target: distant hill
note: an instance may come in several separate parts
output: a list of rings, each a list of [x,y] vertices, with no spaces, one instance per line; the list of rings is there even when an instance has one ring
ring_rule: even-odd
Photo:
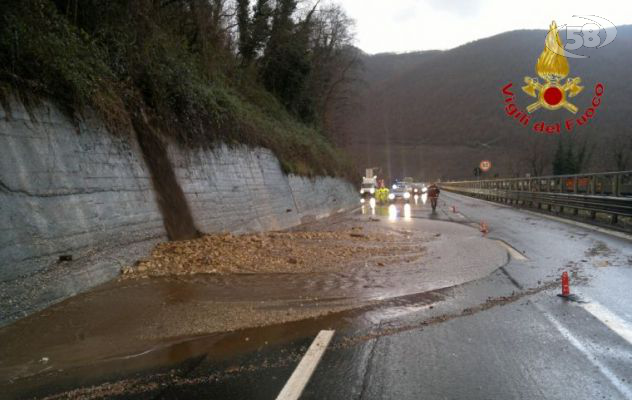
[[[364,55],[363,84],[358,86],[357,112],[351,113],[340,126],[346,149],[353,155],[359,167],[380,165],[385,175],[393,177],[414,176],[421,179],[448,178],[470,178],[474,167],[483,159],[490,159],[495,166],[490,175],[515,176],[530,173],[550,173],[551,159],[561,137],[540,135],[520,126],[505,115],[501,88],[509,82],[513,82],[518,104],[522,109],[534,101],[520,90],[525,76],[535,77],[535,63],[544,46],[545,30],[519,30],[472,42],[451,50],[396,54]],[[589,52],[589,59],[570,59],[570,77],[580,76],[586,89],[571,101],[584,111],[590,104],[595,83],[602,82],[605,86],[604,102],[591,122],[570,134],[563,134],[564,140],[588,144],[592,155],[586,169],[599,171],[616,169],[613,152],[632,144],[632,26],[619,27],[617,39],[608,46]],[[539,110],[532,114],[532,120],[556,121],[574,117],[567,110]]]

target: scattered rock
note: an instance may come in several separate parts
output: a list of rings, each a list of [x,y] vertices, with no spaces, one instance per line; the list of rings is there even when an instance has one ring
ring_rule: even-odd
[[[419,256],[419,238],[413,234],[409,236],[394,235],[390,228],[372,225],[358,226],[356,221],[353,226],[342,226],[335,230],[287,231],[237,235],[224,233],[205,235],[197,239],[161,243],[156,246],[149,257],[132,265],[121,268],[121,279],[128,279],[152,277],[203,274],[256,273],[300,273],[339,270],[341,266],[348,267],[367,265],[376,265],[377,260],[381,261],[380,266],[390,264],[390,259],[394,257],[401,261]]]

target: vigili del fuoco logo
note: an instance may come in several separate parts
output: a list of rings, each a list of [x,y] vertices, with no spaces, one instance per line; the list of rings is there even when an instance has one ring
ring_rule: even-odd
[[[601,83],[595,84],[591,106],[584,111],[578,114],[578,107],[571,101],[584,90],[580,76],[567,78],[570,73],[568,61],[564,55],[556,23],[553,21],[545,40],[545,46],[536,63],[535,71],[542,81],[537,78],[529,77],[524,78],[525,86],[522,86],[522,91],[536,100],[526,107],[526,111],[519,108],[513,91],[513,83],[509,83],[502,88],[502,93],[505,99],[505,113],[520,124],[526,127],[530,126],[533,131],[546,134],[560,134],[563,129],[568,132],[572,132],[575,128],[586,125],[600,107],[605,86]],[[531,121],[532,115],[542,108],[553,111],[562,109],[575,115],[571,118],[567,117],[557,122]]]

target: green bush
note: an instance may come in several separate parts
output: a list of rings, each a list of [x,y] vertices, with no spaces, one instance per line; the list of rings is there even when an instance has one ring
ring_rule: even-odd
[[[228,50],[198,43],[185,28],[191,23],[184,19],[192,13],[179,3],[155,9],[152,2],[141,1],[67,0],[24,0],[3,2],[0,6],[2,21],[0,28],[0,81],[4,88],[22,97],[49,98],[73,116],[80,116],[85,109],[95,109],[113,132],[131,132],[130,114],[143,109],[159,132],[189,147],[209,147],[221,142],[233,145],[263,146],[272,150],[279,159],[286,172],[304,175],[343,175],[350,169],[343,155],[316,129],[298,121],[276,98],[262,87],[248,70],[236,68],[237,60]],[[7,105],[5,92],[3,104]]]

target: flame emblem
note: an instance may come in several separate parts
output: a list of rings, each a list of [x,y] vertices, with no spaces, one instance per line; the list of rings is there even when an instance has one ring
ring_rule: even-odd
[[[547,35],[544,48],[537,61],[535,70],[538,76],[544,80],[541,84],[537,78],[527,77],[523,78],[526,85],[522,87],[522,90],[531,97],[537,98],[537,101],[527,107],[527,111],[531,113],[542,107],[546,109],[553,110],[564,108],[573,113],[577,112],[578,108],[567,100],[576,96],[585,88],[580,85],[582,79],[578,77],[572,78],[568,78],[562,85],[562,80],[567,77],[570,71],[568,62],[562,50],[562,45],[556,24],[554,20]]]

